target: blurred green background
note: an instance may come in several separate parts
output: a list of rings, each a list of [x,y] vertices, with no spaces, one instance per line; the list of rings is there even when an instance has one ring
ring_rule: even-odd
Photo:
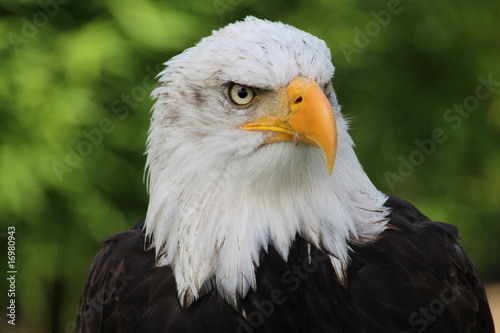
[[[315,0],[303,1],[197,0],[171,1],[133,0],[74,1],[66,0],[0,1],[0,235],[1,261],[0,331],[8,331],[4,310],[7,305],[6,256],[7,226],[16,226],[17,253],[16,268],[17,329],[21,332],[74,332],[77,304],[88,266],[105,236],[128,228],[144,217],[148,200],[143,179],[145,144],[152,104],[149,96],[162,63],[220,27],[249,15],[288,23],[324,39],[330,46],[336,70],[334,85],[344,111],[352,120],[352,131],[359,157],[369,176],[381,190],[408,199],[432,219],[457,225],[461,231],[464,245],[486,282],[500,281],[500,223],[499,219],[500,183],[500,43],[499,32],[500,2],[492,1],[337,1]]]

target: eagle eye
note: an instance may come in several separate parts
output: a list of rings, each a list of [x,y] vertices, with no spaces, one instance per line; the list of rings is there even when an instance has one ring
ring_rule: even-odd
[[[256,99],[257,95],[254,89],[250,87],[234,83],[232,83],[229,87],[228,91],[228,95],[230,100],[232,104],[238,107],[247,107],[251,105]]]

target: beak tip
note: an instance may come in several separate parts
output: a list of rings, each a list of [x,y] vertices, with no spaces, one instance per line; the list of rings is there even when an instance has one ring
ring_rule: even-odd
[[[331,151],[325,151],[324,149],[324,158],[327,170],[329,176],[331,176],[333,171],[334,166],[336,157],[336,146],[335,144],[335,148],[330,150]]]
[[[332,160],[332,162],[328,161],[327,160],[326,164],[328,175],[331,176],[333,171],[334,164]]]

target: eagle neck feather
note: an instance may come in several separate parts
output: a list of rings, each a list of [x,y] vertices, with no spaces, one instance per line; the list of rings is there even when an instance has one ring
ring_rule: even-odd
[[[174,273],[181,302],[185,307],[214,287],[229,302],[235,306],[252,289],[256,288],[255,268],[259,266],[259,253],[272,245],[286,262],[289,248],[298,234],[312,245],[328,253],[339,281],[345,280],[344,271],[349,261],[349,244],[361,244],[373,241],[386,227],[388,210],[384,206],[387,197],[376,189],[365,174],[355,155],[351,139],[347,133],[347,122],[340,117],[338,121],[339,131],[339,148],[333,174],[329,176],[326,172],[321,151],[314,147],[302,144],[276,143],[255,149],[255,137],[247,137],[236,151],[216,144],[225,138],[207,137],[201,150],[198,140],[186,140],[184,134],[182,141],[175,134],[168,137],[170,150],[165,151],[160,128],[153,128],[150,134],[148,156],[150,202],[145,223],[146,235],[157,256],[157,266],[170,265]]]

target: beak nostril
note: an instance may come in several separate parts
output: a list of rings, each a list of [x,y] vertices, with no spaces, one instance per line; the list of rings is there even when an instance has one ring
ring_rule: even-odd
[[[302,96],[298,97],[294,102],[296,104],[297,104],[301,103],[303,99]]]

